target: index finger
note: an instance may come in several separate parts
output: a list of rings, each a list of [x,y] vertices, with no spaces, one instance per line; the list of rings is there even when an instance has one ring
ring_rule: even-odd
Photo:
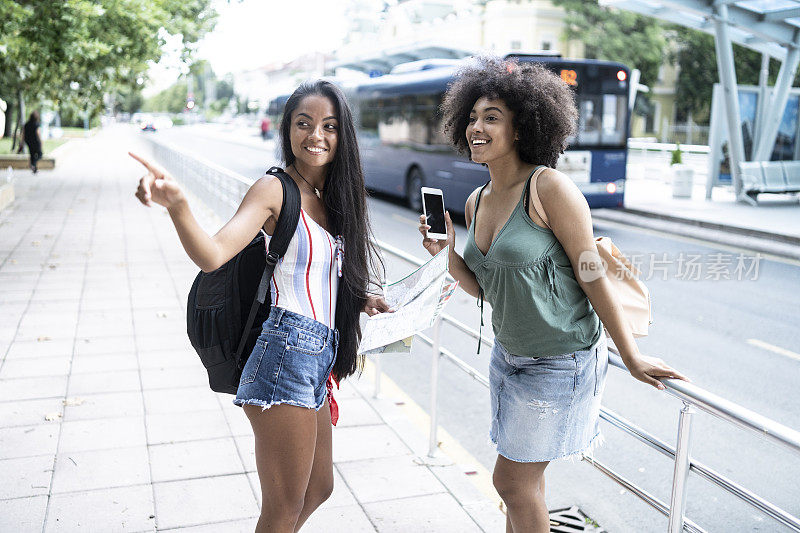
[[[154,167],[150,164],[151,163],[140,156],[134,153],[129,151],[128,154],[129,155],[136,160],[146,168],[150,171],[152,172],[154,171]]]

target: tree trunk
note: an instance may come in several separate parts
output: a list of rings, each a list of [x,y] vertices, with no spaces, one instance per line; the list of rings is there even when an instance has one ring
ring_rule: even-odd
[[[14,135],[12,143],[12,152],[18,149],[21,153],[22,147],[22,142],[19,136],[19,131],[22,124],[24,124],[24,111],[25,113],[23,95],[21,90],[19,90],[17,95],[18,99],[18,107],[17,105],[18,112],[18,116],[17,121],[15,125],[14,131]]]

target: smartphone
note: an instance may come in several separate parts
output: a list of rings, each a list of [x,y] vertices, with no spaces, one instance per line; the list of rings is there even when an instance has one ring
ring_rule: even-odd
[[[428,238],[442,240],[447,239],[447,233],[445,219],[445,211],[443,199],[443,194],[441,189],[422,187],[421,190],[423,211],[426,218],[426,224],[431,227],[426,232]]]

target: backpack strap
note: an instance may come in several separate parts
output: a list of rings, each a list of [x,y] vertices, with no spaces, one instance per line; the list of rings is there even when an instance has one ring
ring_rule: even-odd
[[[294,180],[279,167],[271,167],[266,173],[276,176],[281,182],[283,191],[283,197],[281,211],[277,221],[276,228],[270,241],[266,258],[266,264],[260,280],[258,290],[251,306],[244,330],[236,351],[235,359],[238,365],[241,360],[243,350],[253,325],[258,309],[265,302],[269,280],[272,276],[277,262],[286,252],[299,220],[301,206],[300,191]]]
[[[281,181],[283,189],[283,202],[274,233],[270,241],[267,254],[266,264],[257,295],[257,300],[263,304],[265,300],[268,286],[268,280],[271,276],[278,261],[287,251],[289,244],[298,224],[301,208],[300,191],[295,181],[279,167],[272,167],[266,172],[277,177]]]
[[[478,208],[482,195],[486,187],[489,185],[490,181],[487,181],[480,189],[476,198],[475,206],[473,211],[472,222],[475,228],[476,223]]]
[[[479,337],[478,341],[477,354],[480,354],[480,352],[482,341],[482,328],[484,325],[484,293],[482,288],[479,283],[479,295],[477,304],[480,309],[480,316]],[[477,214],[480,200],[484,190],[491,181],[488,181],[479,191],[476,200],[472,218],[473,230],[473,240],[474,238],[474,234],[477,228],[476,226],[477,222]]]
[[[536,213],[542,220],[547,228],[551,229],[545,212],[537,190],[537,180],[542,171],[549,168],[543,165],[539,165],[534,171],[526,183],[524,198],[524,207],[526,212],[528,212],[528,202],[530,194],[529,193],[531,185],[533,181],[533,198],[534,210]]]

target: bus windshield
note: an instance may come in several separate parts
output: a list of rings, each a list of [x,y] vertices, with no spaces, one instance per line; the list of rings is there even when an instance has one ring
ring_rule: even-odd
[[[624,95],[605,94],[601,95],[578,95],[577,100],[579,115],[577,134],[569,139],[570,145],[586,147],[595,146],[624,146],[626,133],[627,107],[627,99]]]
[[[440,107],[446,90],[458,72],[454,66],[380,77],[354,86],[348,96],[356,121],[366,186],[375,191],[405,197],[411,207],[418,212],[421,185],[443,189],[446,208],[461,212],[469,195],[489,179],[488,167],[473,162],[465,155],[456,153],[444,131]],[[578,114],[576,134],[568,140],[568,147],[556,164],[556,168],[573,180],[586,197],[590,207],[617,207],[623,204],[629,122],[628,89],[629,70],[623,64],[593,60],[573,60],[550,57],[517,57],[521,61],[536,61],[552,71],[573,88]]]

